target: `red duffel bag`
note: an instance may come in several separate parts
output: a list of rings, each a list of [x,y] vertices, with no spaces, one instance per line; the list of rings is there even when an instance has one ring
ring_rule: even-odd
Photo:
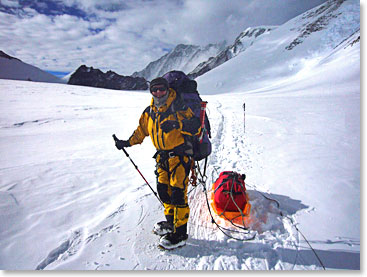
[[[230,171],[225,171],[220,174],[213,186],[214,193],[213,197],[214,203],[218,212],[238,212],[244,210],[248,199],[246,194],[245,179],[245,174],[240,174],[236,172]]]

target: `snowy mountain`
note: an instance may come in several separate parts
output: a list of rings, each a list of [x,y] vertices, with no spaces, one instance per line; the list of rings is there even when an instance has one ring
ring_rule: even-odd
[[[271,86],[278,82],[284,82],[285,78],[304,74],[332,53],[336,47],[360,31],[359,0],[337,1],[329,0],[323,4],[300,15],[273,30],[266,35],[262,35],[258,40],[235,58],[230,60],[218,67],[197,78],[200,91],[207,93],[214,93],[231,91],[257,89],[264,86],[264,81],[271,77],[271,81],[266,85]],[[234,79],[233,75],[239,77]]]
[[[278,27],[236,56],[197,79],[202,98],[208,102],[208,115],[211,123],[213,151],[209,158],[207,172],[206,195],[202,185],[188,188],[190,212],[187,246],[171,251],[162,251],[157,248],[158,237],[151,232],[154,223],[163,219],[163,209],[127,157],[115,148],[111,135],[115,133],[120,139],[128,139],[137,126],[141,113],[151,101],[151,95],[145,92],[120,91],[68,85],[0,80],[0,269],[9,270],[287,270],[361,270],[361,228],[361,123],[359,1],[348,0],[328,2]],[[249,228],[257,236],[251,241],[241,241],[226,236],[212,223],[205,197],[210,197],[211,186],[221,171],[231,170],[246,174],[246,185],[251,207]],[[151,158],[156,151],[147,137],[142,144],[126,149],[150,184],[155,188],[155,161]],[[213,215],[218,224],[231,230],[226,233],[238,239],[247,237],[226,221]],[[322,29],[306,34],[309,25],[322,21]],[[286,50],[296,40],[301,42]]]
[[[232,58],[236,56],[243,51],[245,51],[248,47],[252,46],[259,36],[264,34],[268,34],[271,30],[277,28],[273,26],[260,26],[255,28],[249,27],[244,31],[236,38],[234,43],[226,48],[215,57],[210,57],[209,60],[205,61],[201,63],[192,71],[188,74],[191,78],[195,79],[196,77],[200,76],[216,67],[217,67]]]
[[[152,62],[148,64],[148,66],[141,71],[133,73],[133,77],[143,77],[147,80],[151,80],[159,76],[161,76],[167,72],[173,70],[180,70],[186,73],[186,74],[192,71],[198,64],[207,60],[211,57],[215,56],[222,51],[225,47],[225,42],[215,44],[210,44],[204,47],[193,45],[189,45],[179,44],[170,52],[157,60]]]
[[[61,79],[36,67],[23,62],[16,58],[12,57],[8,55],[2,51],[0,51],[0,79],[24,80],[42,82],[61,83],[65,83]]]

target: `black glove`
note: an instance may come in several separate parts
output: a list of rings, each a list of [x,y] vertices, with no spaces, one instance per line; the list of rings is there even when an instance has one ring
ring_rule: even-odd
[[[172,120],[168,120],[166,121],[162,122],[160,126],[163,132],[167,133],[174,129],[178,129],[179,127],[179,122]]]
[[[126,140],[116,140],[115,143],[116,148],[119,150],[121,150],[123,148],[129,147],[131,146],[128,140],[124,141]]]

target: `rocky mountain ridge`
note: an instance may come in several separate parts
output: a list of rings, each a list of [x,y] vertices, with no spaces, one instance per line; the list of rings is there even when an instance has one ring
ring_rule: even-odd
[[[202,75],[236,56],[240,53],[244,51],[250,46],[252,46],[258,37],[264,34],[268,33],[272,30],[276,28],[276,26],[262,26],[258,27],[249,27],[238,36],[235,40],[233,44],[229,46],[221,52],[216,56],[212,57],[208,60],[199,64],[193,71],[188,74],[191,78],[195,79],[197,77]]]
[[[138,72],[135,72],[131,75],[134,77],[143,77],[148,80],[151,80],[168,72],[172,70],[179,70],[184,72],[187,74],[197,67],[198,64],[207,60],[211,57],[218,55],[226,46],[226,41],[219,43],[215,44],[211,44],[204,46],[191,45],[179,44],[175,48],[165,55],[158,59],[150,63],[142,70]]]
[[[67,84],[76,85],[89,86],[103,88],[121,90],[144,90],[148,89],[147,81],[143,77],[138,77],[126,76],[120,75],[112,71],[108,71],[104,73],[100,70],[92,67],[88,67],[85,65],[81,65],[70,77]]]

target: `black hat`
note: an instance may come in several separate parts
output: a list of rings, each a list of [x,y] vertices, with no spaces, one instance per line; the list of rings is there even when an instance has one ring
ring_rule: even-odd
[[[164,85],[166,89],[167,88],[168,90],[169,86],[168,82],[165,78],[160,77],[153,79],[150,83],[150,90],[153,86],[158,85]]]

